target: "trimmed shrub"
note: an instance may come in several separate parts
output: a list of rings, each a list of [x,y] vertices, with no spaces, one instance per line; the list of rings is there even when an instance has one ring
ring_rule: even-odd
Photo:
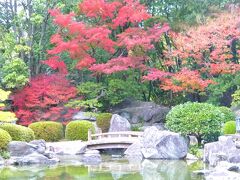
[[[66,139],[71,140],[80,140],[87,141],[88,139],[88,129],[92,129],[91,130],[93,134],[95,131],[94,125],[90,122],[85,120],[79,120],[77,121],[73,121],[67,124],[65,134]]]
[[[34,137],[34,133],[30,128],[19,125],[7,123],[3,123],[5,124],[0,124],[0,128],[3,129],[9,133],[12,138],[13,141],[24,141],[28,142],[34,140],[35,136]]]
[[[223,106],[218,108],[220,109],[220,111],[224,114],[225,118],[225,121],[223,122],[234,121],[235,121],[235,116],[233,112],[230,108]]]
[[[60,140],[64,138],[64,134],[63,125],[61,123],[49,121],[39,121],[41,122],[36,122],[29,125],[29,129],[30,127],[34,132],[36,140],[37,139],[43,139],[48,142],[55,142]]]
[[[215,106],[210,104],[204,103],[196,103],[186,102],[188,103],[178,105],[172,108],[172,110],[167,114],[166,119],[166,127],[170,130],[176,132],[178,132],[184,135],[193,135],[197,137],[198,141],[199,145],[203,139],[206,142],[215,141],[221,133],[222,127],[222,125],[225,121],[225,116],[218,107]]]
[[[223,132],[225,135],[228,134],[235,134],[236,132],[236,122],[234,121],[229,121],[225,123],[223,127]]]
[[[98,115],[97,118],[96,123],[99,128],[101,128],[102,132],[108,132],[110,125],[110,121],[112,117],[112,114],[110,113],[102,113]]]
[[[8,143],[11,141],[12,141],[12,139],[9,133],[6,131],[2,129],[0,129],[0,150],[6,150],[7,148]]]

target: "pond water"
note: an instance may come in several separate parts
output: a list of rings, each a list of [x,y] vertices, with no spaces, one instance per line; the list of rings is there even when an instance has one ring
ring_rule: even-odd
[[[113,158],[109,156],[106,156],[101,164],[97,165],[83,165],[78,161],[77,157],[66,157],[63,163],[53,166],[29,166],[7,167],[0,169],[0,179],[13,180],[73,180],[77,179],[82,180],[200,180],[204,178],[196,175],[192,171],[202,169],[204,165],[202,162],[195,162],[177,161],[155,160],[145,160],[141,162],[134,160],[129,160],[122,158]]]

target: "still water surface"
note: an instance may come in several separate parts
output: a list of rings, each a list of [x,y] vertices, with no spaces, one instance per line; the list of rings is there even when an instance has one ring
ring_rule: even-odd
[[[122,158],[113,158],[106,156],[101,164],[97,165],[83,165],[78,161],[77,157],[72,157],[72,159],[67,157],[64,161],[65,162],[55,166],[37,166],[7,167],[0,169],[0,179],[3,180],[55,180],[95,180],[201,180],[204,178],[191,173],[195,170],[203,169],[203,162],[197,162],[191,163],[184,161],[147,160],[142,161],[142,162],[134,160],[129,160]]]

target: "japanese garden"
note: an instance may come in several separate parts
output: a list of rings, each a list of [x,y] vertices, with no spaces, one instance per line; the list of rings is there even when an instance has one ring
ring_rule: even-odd
[[[240,0],[76,0],[0,0],[0,179],[32,179],[45,180],[49,179],[120,180],[209,180],[240,179]]]

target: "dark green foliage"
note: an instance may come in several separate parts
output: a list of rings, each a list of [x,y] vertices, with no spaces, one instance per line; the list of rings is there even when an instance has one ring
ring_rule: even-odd
[[[12,138],[13,141],[24,141],[28,142],[34,140],[35,136],[33,131],[30,128],[19,125],[7,123],[5,123],[0,125],[0,128],[3,129],[9,133]]]
[[[235,134],[236,132],[236,122],[234,121],[229,121],[225,123],[223,127],[223,132],[225,135],[228,134]]]
[[[135,99],[139,99],[139,100],[143,99],[143,93],[145,90],[144,84],[141,85],[136,82],[136,80],[129,78],[125,80],[119,79],[110,79],[108,84],[107,93],[106,92],[107,96],[106,98],[111,106],[119,103],[123,101],[125,99],[130,97],[134,97]]]
[[[218,108],[220,109],[220,111],[224,114],[225,118],[224,122],[233,121],[235,121],[235,116],[231,109],[227,107],[223,106]]]
[[[10,141],[12,141],[12,139],[9,133],[6,131],[2,129],[0,129],[0,151],[8,149],[7,148],[7,146]]]
[[[63,126],[61,123],[48,121],[39,121],[41,122],[36,122],[29,125],[29,129],[30,128],[34,131],[36,140],[37,139],[43,139],[48,142],[55,142],[60,140],[63,139],[64,135]]]
[[[110,126],[110,122],[112,115],[111,113],[102,113],[97,116],[97,120],[96,123],[99,128],[101,128],[102,132],[105,133],[103,132],[108,132]]]
[[[196,103],[186,102],[188,103],[178,105],[172,108],[172,110],[167,114],[166,121],[166,127],[170,130],[176,132],[178,132],[184,135],[195,135],[197,138],[200,145],[201,141],[202,140],[206,141],[205,142],[217,140],[217,137],[220,135],[221,131],[222,123],[224,123],[226,119],[224,113],[221,112],[221,109],[213,105],[205,103]]]
[[[235,75],[228,74],[222,75],[219,76],[219,77],[212,79],[217,83],[209,85],[208,89],[207,87],[208,97],[208,102],[215,105],[223,105],[230,106],[231,104],[231,95],[236,88],[237,85],[240,84],[240,75],[239,73]],[[233,98],[233,103],[234,101],[234,96]]]
[[[93,134],[95,131],[94,125],[91,122],[83,120],[79,120],[77,121],[73,121],[67,124],[65,132],[65,135],[66,139],[71,140],[80,140],[87,141],[88,139],[88,131],[90,128]]]

